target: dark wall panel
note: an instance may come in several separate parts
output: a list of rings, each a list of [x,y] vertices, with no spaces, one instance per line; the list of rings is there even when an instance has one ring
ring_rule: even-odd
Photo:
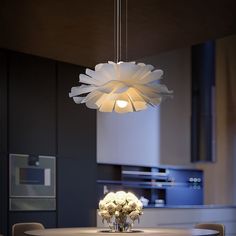
[[[49,60],[37,57],[13,52],[9,52],[8,66],[9,84],[9,153],[13,153],[43,155],[56,155],[56,62]],[[10,233],[12,223],[34,221],[43,223],[48,227],[56,227],[56,212],[26,212],[10,212],[9,217],[9,231]]]
[[[47,227],[96,226],[96,210],[97,206],[96,197],[96,111],[88,109],[83,105],[77,105],[69,98],[68,94],[72,86],[78,82],[78,74],[84,72],[84,68],[24,54],[1,50],[0,55],[0,113],[1,117],[0,124],[1,128],[0,139],[0,191],[0,233],[4,233],[4,235],[11,235],[11,225],[17,222],[25,222],[34,221],[43,223]],[[38,211],[33,212],[21,211],[8,211],[8,159],[9,153],[29,154],[40,155],[55,155],[57,158],[57,211]]]
[[[191,136],[191,162],[215,162],[215,144],[214,129],[215,119],[214,115],[215,107],[214,103],[215,99],[215,41],[208,41],[204,43],[192,46],[191,53],[192,51],[192,93]]]
[[[7,151],[7,106],[7,92],[8,88],[7,75],[7,53],[3,50],[1,51],[0,52],[0,131],[1,129],[0,136],[0,152],[2,153],[6,153]]]
[[[8,118],[7,113],[7,91],[8,87],[7,78],[7,56],[5,51],[0,51],[0,235],[1,233],[5,235],[6,235],[7,229],[8,219],[7,215],[8,205],[8,186],[7,182],[8,176],[7,151],[8,147],[8,143],[7,138],[8,140],[7,131],[7,123],[8,125],[7,118]]]
[[[59,63],[58,66],[58,184],[58,227],[83,226],[95,226],[96,207],[96,111],[86,108],[85,105],[76,105],[68,95],[72,86],[78,84],[78,74],[84,72],[84,68],[63,63]]]
[[[55,85],[56,81],[55,74],[56,76],[55,62],[53,61],[23,54],[15,53],[11,53],[9,62],[10,66],[9,77],[9,146],[11,153],[27,153],[34,154],[55,155],[56,151],[56,121],[55,123],[56,115],[56,106]]]

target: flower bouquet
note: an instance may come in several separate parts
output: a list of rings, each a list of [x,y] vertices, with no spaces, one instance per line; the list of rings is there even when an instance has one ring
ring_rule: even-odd
[[[109,226],[111,232],[127,232],[131,231],[132,228],[135,220],[139,220],[139,216],[143,214],[142,210],[143,206],[141,202],[134,194],[129,192],[127,193],[123,191],[119,191],[115,193],[111,192],[106,195],[103,200],[100,200],[99,205],[99,209],[98,214],[102,217],[102,221],[106,220]],[[129,218],[131,222],[128,221]]]

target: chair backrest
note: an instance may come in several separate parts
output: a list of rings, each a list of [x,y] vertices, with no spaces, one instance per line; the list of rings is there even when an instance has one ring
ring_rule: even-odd
[[[219,236],[225,236],[225,226],[223,224],[209,223],[203,223],[195,225],[195,228],[202,229],[206,229],[219,231]]]
[[[17,223],[12,226],[12,236],[25,236],[24,232],[26,231],[33,230],[37,230],[44,229],[44,226],[40,223],[31,222],[27,223]]]

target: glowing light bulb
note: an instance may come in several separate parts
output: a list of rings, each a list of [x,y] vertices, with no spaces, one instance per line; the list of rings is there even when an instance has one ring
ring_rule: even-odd
[[[128,102],[124,100],[117,100],[116,102],[117,106],[121,108],[125,108],[128,104]]]

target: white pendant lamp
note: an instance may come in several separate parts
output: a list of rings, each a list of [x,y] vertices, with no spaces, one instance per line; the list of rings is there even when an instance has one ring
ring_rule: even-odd
[[[101,112],[110,112],[114,111],[118,113],[124,113],[144,110],[149,106],[156,106],[160,104],[163,97],[168,96],[173,93],[164,85],[159,83],[163,74],[163,70],[154,70],[154,66],[141,63],[119,61],[121,56],[121,31],[120,33],[121,25],[121,0],[116,0],[117,5],[116,9],[117,9],[116,15],[117,19],[116,34],[116,57],[117,63],[110,61],[107,63],[102,63],[95,66],[95,70],[86,69],[86,74],[80,74],[79,80],[83,85],[72,88],[68,96],[73,97],[74,102],[78,104],[85,103],[88,108],[99,110]],[[87,94],[84,96],[80,96],[83,94]]]

